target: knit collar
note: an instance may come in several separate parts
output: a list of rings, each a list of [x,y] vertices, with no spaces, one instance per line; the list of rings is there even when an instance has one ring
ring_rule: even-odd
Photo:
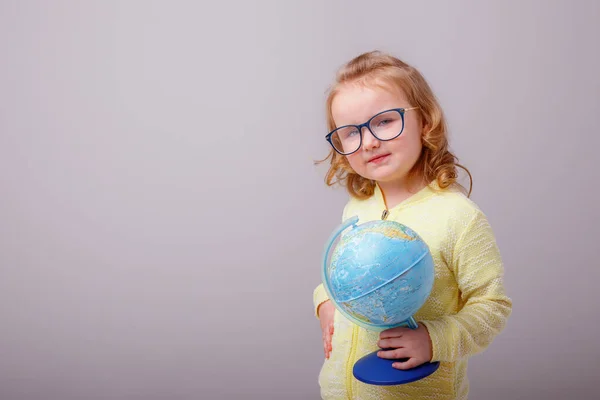
[[[436,180],[432,180],[429,184],[401,202],[389,210],[390,211],[394,210],[398,208],[405,207],[421,201],[435,194],[436,191],[441,190]],[[373,198],[376,203],[382,209],[386,209],[386,205],[384,200],[383,193],[381,189],[378,184],[376,184]]]

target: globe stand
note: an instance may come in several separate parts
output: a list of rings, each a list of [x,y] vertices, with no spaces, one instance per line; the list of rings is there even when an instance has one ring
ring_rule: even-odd
[[[378,351],[374,351],[368,355],[363,357],[353,365],[353,374],[356,379],[367,384],[385,386],[406,384],[412,382],[425,378],[435,372],[439,367],[439,362],[427,362],[416,367],[406,370],[398,370],[391,365],[396,362],[404,362],[408,359],[383,359],[377,355]],[[412,316],[405,324],[412,329],[416,329],[417,325]],[[391,349],[381,349],[384,350],[393,350]]]
[[[400,385],[416,381],[424,378],[430,375],[437,370],[439,366],[439,362],[429,363],[425,363],[414,368],[406,370],[400,370],[392,367],[392,363],[404,360],[395,360],[383,359],[378,356],[376,351],[358,360],[353,367],[353,374],[356,379],[367,384],[384,386],[387,385]]]

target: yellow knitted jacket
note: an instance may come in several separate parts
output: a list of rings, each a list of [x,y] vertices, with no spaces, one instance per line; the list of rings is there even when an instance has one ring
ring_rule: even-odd
[[[324,361],[318,378],[322,399],[413,399],[467,399],[469,386],[466,374],[468,357],[484,350],[503,329],[512,310],[512,300],[505,295],[503,284],[503,264],[494,236],[486,217],[473,201],[457,190],[441,189],[433,183],[389,211],[387,218],[406,225],[418,233],[429,246],[435,265],[435,282],[428,300],[413,317],[427,327],[432,341],[433,361],[440,361],[440,367],[435,373],[417,382],[396,386],[377,386],[365,384],[355,379],[352,374],[352,367],[357,360],[377,349],[378,333],[356,326],[335,310],[331,357]],[[358,224],[381,218],[386,206],[380,190],[377,186],[374,195],[366,200],[350,199],[344,209],[342,220],[357,215],[359,219]],[[313,292],[315,317],[319,305],[328,299],[321,283]]]

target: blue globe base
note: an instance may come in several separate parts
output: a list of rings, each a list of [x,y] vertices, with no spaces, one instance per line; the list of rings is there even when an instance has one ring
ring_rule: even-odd
[[[426,363],[408,370],[399,370],[392,367],[393,363],[400,360],[394,360],[384,359],[377,356],[377,350],[356,362],[353,368],[354,377],[360,381],[368,384],[384,386],[405,384],[419,380],[428,376],[435,372],[439,366],[439,362]]]

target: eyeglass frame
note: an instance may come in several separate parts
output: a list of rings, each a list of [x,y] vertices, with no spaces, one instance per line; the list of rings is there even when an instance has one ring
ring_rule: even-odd
[[[350,155],[360,150],[362,146],[363,136],[363,127],[366,127],[369,131],[377,140],[382,141],[390,141],[395,139],[403,133],[405,124],[404,115],[406,111],[409,111],[418,109],[421,107],[411,107],[407,108],[395,108],[382,111],[369,118],[369,120],[364,123],[357,125],[350,124],[338,127],[327,134],[325,137],[326,140],[337,153],[345,156]],[[401,115],[402,123],[402,128],[400,132],[395,136],[389,139],[381,139],[371,130],[369,126],[373,119],[374,119],[380,115],[391,111],[397,111]],[[349,153],[343,153],[336,149],[332,142],[331,138],[334,133],[339,130],[348,127],[357,127],[360,135],[360,141],[359,145],[356,150]]]

